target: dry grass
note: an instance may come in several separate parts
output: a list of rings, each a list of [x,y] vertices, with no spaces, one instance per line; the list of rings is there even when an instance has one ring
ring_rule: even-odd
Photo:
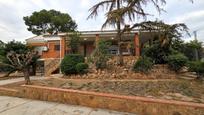
[[[202,81],[188,80],[179,79],[167,80],[86,80],[60,79],[53,78],[49,79],[43,80],[38,80],[32,81],[33,85],[35,85],[53,87],[68,89],[74,89],[78,90],[91,91],[109,93],[117,94],[121,95],[140,96],[150,97],[154,98],[169,99],[187,101],[193,102],[204,103],[204,84]],[[19,86],[23,84],[23,82],[17,82],[19,83],[10,84],[3,87],[18,89],[22,89],[23,88]]]

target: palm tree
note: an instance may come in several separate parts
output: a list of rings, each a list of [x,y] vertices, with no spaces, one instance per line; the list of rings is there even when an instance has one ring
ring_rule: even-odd
[[[133,28],[134,27],[126,26],[131,24],[126,24],[126,22],[134,22],[135,20],[135,18],[142,18],[146,19],[146,16],[150,15],[149,13],[144,10],[144,6],[148,5],[149,4],[153,4],[158,12],[160,13],[165,10],[161,9],[161,5],[165,5],[166,4],[166,0],[102,0],[91,8],[90,9],[89,11],[91,12],[89,16],[87,17],[89,18],[87,19],[96,17],[101,9],[105,9],[106,10],[105,14],[106,16],[106,20],[102,26],[102,30],[103,29],[108,25],[115,27],[116,27],[117,31],[117,33],[116,38],[118,39],[119,55],[119,65],[123,65],[123,60],[121,48],[122,41],[121,43],[122,34],[127,31],[131,29],[129,28]],[[189,0],[191,1],[193,0]]]
[[[183,35],[183,33],[185,33],[190,36],[189,30],[187,26],[183,23],[169,24],[167,24],[162,21],[157,21],[157,20],[155,21],[146,21],[139,23],[134,24],[132,27],[132,28],[136,28],[140,30],[146,30],[151,32],[155,32],[160,35],[158,37],[162,48],[163,47],[170,47],[171,43],[173,38],[178,39],[180,39]]]
[[[100,9],[102,8],[106,8],[107,12],[106,13],[106,20],[104,24],[102,25],[102,29],[103,29],[108,25],[110,25],[117,28],[117,33],[116,37],[118,41],[119,53],[119,65],[123,65],[123,59],[122,55],[121,46],[122,42],[121,41],[122,35],[126,30],[127,32],[127,27],[125,23],[127,18],[129,22],[134,22],[134,21],[136,17],[139,18],[141,17],[146,18],[147,15],[150,15],[144,11],[143,5],[145,5],[150,2],[154,4],[154,5],[158,11],[159,12],[161,12],[163,9],[160,8],[160,4],[164,4],[167,2],[164,0],[104,0],[100,2],[92,7],[89,11],[91,12],[89,16],[88,15],[88,19],[91,18],[96,17],[98,14]]]

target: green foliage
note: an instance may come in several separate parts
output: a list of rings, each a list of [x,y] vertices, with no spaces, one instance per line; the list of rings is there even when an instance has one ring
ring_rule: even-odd
[[[194,41],[190,41],[188,44],[187,42],[183,48],[184,50],[183,54],[184,53],[189,59],[189,60],[194,61],[197,59],[195,58],[201,59],[202,57],[203,48],[202,47],[202,42],[198,42],[197,40],[192,40]]]
[[[193,62],[189,62],[188,65],[189,71],[193,72],[197,72],[196,73],[198,77],[199,78],[204,76],[204,62],[198,61],[191,61]]]
[[[4,55],[5,53],[5,45],[0,39],[0,55]]]
[[[148,57],[150,57],[153,61],[155,64],[166,64],[167,62],[167,58],[170,53],[171,55],[172,50],[170,48],[166,47],[162,47],[160,44],[160,43],[157,42],[152,45],[148,47],[145,47],[143,50],[142,55]]]
[[[90,62],[93,62],[95,65],[97,69],[102,69],[106,68],[106,64],[110,57],[108,50],[109,46],[110,46],[110,42],[105,41],[103,40],[99,40],[96,48],[93,53],[89,59],[93,60]]]
[[[171,69],[175,71],[175,72],[179,72],[182,67],[185,66],[188,60],[186,56],[181,53],[176,53],[178,54],[173,54],[168,56],[167,61],[168,59],[168,64],[170,68]]]
[[[195,58],[201,59],[202,57],[203,48],[202,47],[202,42],[200,42],[196,40],[191,41],[186,43],[184,43],[184,41],[180,39],[173,39],[172,42],[171,47],[175,50],[182,53],[191,61],[195,61],[197,59]]]
[[[66,32],[73,31],[77,28],[77,24],[72,19],[69,14],[59,12],[59,11],[52,10],[46,11],[48,10],[42,10],[38,12],[33,12],[31,16],[29,16],[23,17],[24,22],[25,20],[25,25],[29,26],[28,27],[28,31],[30,31],[34,34],[38,35],[43,34],[47,32],[51,33],[52,34],[57,34],[59,32]]]
[[[1,65],[0,68],[0,72],[7,72],[12,70],[14,69],[8,66]],[[9,62],[7,58],[5,57],[7,56],[0,55],[0,63],[4,63],[9,64]]]
[[[172,39],[171,48],[179,52],[184,53],[186,44],[184,42],[182,39]]]
[[[133,71],[138,72],[146,73],[150,71],[152,69],[153,65],[152,59],[148,57],[142,57],[138,59],[136,63],[135,63],[133,67]]]
[[[77,73],[83,74],[89,72],[87,71],[88,67],[88,64],[84,63],[78,63],[76,66]]]
[[[18,41],[13,41],[15,40],[11,41],[7,43],[2,43],[0,46],[0,62],[8,64],[11,64],[9,60],[7,59],[6,55],[10,52],[15,52],[17,54],[25,54],[30,51],[32,51],[32,48]],[[5,72],[13,70],[14,69],[8,66],[0,66],[0,71],[4,71]],[[31,62],[35,63],[36,63],[36,62],[38,58],[37,57],[39,56],[35,55],[36,57],[36,59]],[[35,58],[34,56],[33,58]]]
[[[65,56],[61,63],[61,66],[60,66],[62,73],[66,75],[71,74],[76,74],[77,73],[76,66],[78,63],[83,63],[84,61],[84,57],[82,55],[76,54],[70,54],[66,56]]]
[[[5,52],[8,52],[13,51],[19,54],[22,53],[24,53],[32,50],[32,47],[30,47],[26,45],[21,42],[13,40],[14,41],[11,41],[5,44]]]
[[[67,39],[68,43],[67,42],[68,46],[69,48],[70,46],[71,52],[71,53],[75,54],[79,52],[78,50],[80,43],[80,33],[76,32],[72,33],[74,34],[68,35],[68,41]]]

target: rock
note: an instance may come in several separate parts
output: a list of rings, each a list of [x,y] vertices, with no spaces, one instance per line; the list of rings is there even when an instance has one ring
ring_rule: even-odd
[[[105,74],[105,71],[101,71],[102,74]]]

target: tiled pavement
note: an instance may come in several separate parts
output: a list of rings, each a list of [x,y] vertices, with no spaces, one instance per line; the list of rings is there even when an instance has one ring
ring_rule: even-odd
[[[80,106],[71,105],[49,102],[32,100],[19,98],[13,97],[4,96],[0,96],[0,115],[133,115],[135,114],[125,113],[119,112],[101,109],[97,109]]]

